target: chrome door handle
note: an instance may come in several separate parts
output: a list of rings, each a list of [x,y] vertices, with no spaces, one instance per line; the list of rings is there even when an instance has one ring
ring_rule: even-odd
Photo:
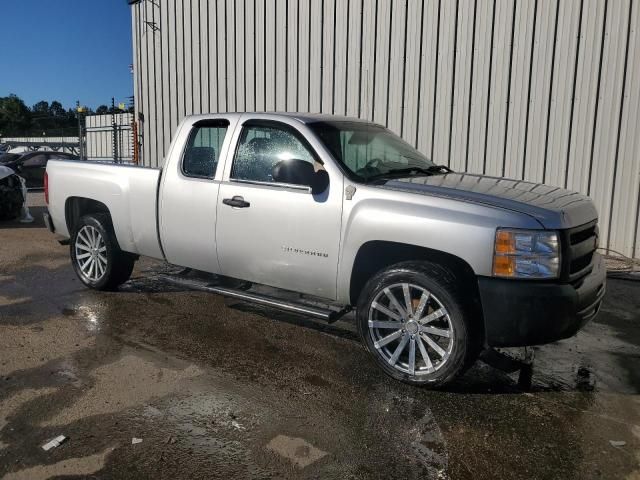
[[[223,199],[223,204],[231,206],[237,208],[246,208],[250,207],[250,202],[245,201],[243,197],[241,196],[232,196],[234,197],[230,198]]]

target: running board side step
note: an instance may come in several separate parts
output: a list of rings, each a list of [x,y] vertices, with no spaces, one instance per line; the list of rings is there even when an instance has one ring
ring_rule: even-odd
[[[175,284],[197,290],[218,294],[227,297],[299,314],[308,315],[332,323],[338,320],[343,316],[351,311],[351,306],[346,306],[340,310],[324,309],[302,303],[298,303],[278,298],[273,296],[207,284],[195,280],[183,278],[178,278],[168,275],[160,275],[161,278]]]

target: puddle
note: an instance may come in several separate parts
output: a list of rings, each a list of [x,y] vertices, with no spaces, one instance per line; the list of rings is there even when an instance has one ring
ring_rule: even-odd
[[[3,325],[0,337],[0,376],[5,376],[15,371],[30,369],[47,363],[52,360],[67,356],[89,346],[94,345],[96,338],[79,328],[75,320],[64,317],[47,320],[39,324],[37,329],[27,326]]]
[[[24,404],[30,401],[54,392],[58,389],[52,388],[43,388],[41,389],[25,389],[2,401],[0,401],[0,433],[7,424],[7,419],[12,415]]]
[[[69,406],[51,418],[42,422],[42,426],[63,425],[91,416],[118,412],[136,405],[142,404],[154,398],[161,397],[180,389],[181,381],[199,376],[203,373],[198,367],[191,365],[183,369],[177,369],[160,367],[150,361],[134,355],[126,355],[116,361],[96,368],[91,374],[94,384]]]
[[[45,480],[52,477],[72,475],[81,475],[85,476],[93,474],[97,472],[103,468],[107,457],[114,449],[110,448],[100,453],[85,457],[68,459],[49,465],[36,466],[24,469],[16,472],[12,472],[3,477],[3,480]]]

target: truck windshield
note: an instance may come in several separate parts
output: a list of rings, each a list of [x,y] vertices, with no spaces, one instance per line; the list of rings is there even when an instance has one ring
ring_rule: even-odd
[[[363,122],[335,121],[323,122],[310,123],[309,126],[338,161],[342,163],[347,169],[360,179],[366,182],[381,178],[397,176],[432,175],[446,172],[446,167],[438,167],[413,147],[384,127],[377,125]]]

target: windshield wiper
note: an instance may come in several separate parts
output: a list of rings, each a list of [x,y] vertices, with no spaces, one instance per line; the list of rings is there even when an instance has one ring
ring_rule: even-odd
[[[454,172],[450,168],[444,165],[433,165],[426,168],[420,167],[411,167],[396,169],[392,169],[387,172],[373,175],[366,178],[366,181],[369,181],[378,179],[392,177],[390,178],[411,174],[419,174],[431,176],[432,175],[444,174]]]

